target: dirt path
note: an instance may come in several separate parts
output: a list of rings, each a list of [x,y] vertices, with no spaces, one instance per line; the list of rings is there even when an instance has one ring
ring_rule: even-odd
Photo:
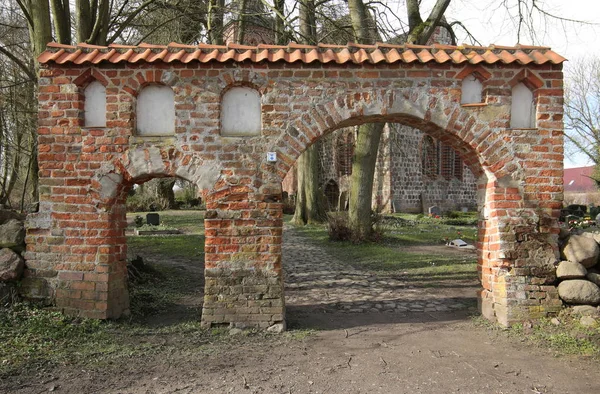
[[[165,342],[160,349],[144,356],[97,367],[60,367],[0,382],[0,392],[21,393],[41,393],[50,391],[72,393],[351,393],[599,393],[600,387],[597,365],[580,358],[556,358],[547,350],[533,348],[500,333],[475,326],[469,316],[473,308],[475,283],[457,282],[455,287],[434,288],[414,286],[403,277],[376,275],[348,267],[289,229],[285,236],[286,299],[291,330],[287,334],[227,335],[211,343],[202,342],[191,333],[143,339]],[[193,302],[187,313],[194,313],[198,304]],[[177,261],[176,265],[186,269],[185,262]]]
[[[26,393],[43,393],[54,387],[56,392],[73,393],[291,393],[558,393],[599,393],[600,387],[596,366],[583,364],[580,360],[556,359],[546,352],[524,349],[504,338],[474,327],[461,313],[435,312],[431,313],[410,313],[401,317],[380,313],[364,313],[354,320],[363,322],[356,328],[324,330],[301,340],[279,336],[265,337],[241,337],[220,345],[162,353],[103,369],[59,369],[38,378],[32,377],[19,388],[14,385],[5,392]],[[43,383],[49,376],[53,378],[50,382]]]

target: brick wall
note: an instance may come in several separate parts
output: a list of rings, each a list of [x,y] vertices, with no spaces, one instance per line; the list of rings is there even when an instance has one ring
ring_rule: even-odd
[[[177,176],[196,183],[200,189],[211,190],[206,197],[206,289],[202,320],[205,325],[222,324],[264,327],[283,322],[285,314],[281,265],[282,219],[280,198],[282,180],[306,146],[334,130],[370,121],[400,123],[417,128],[457,150],[478,181],[478,195],[481,217],[479,228],[479,270],[482,281],[481,308],[485,316],[505,323],[556,312],[561,304],[554,289],[552,263],[557,259],[557,224],[562,198],[563,123],[561,65],[485,65],[489,78],[484,81],[486,103],[478,106],[460,106],[460,74],[466,66],[449,63],[371,64],[299,63],[153,63],[82,65],[45,65],[39,83],[40,210],[28,219],[27,271],[22,290],[29,296],[49,300],[68,313],[101,318],[117,317],[127,312],[125,216],[125,194],[134,183],[161,176]],[[255,88],[261,93],[263,130],[260,136],[241,138],[219,136],[220,98],[227,87],[241,84]],[[156,138],[135,136],[135,104],[138,91],[150,82],[171,86],[175,94],[175,134]],[[511,82],[534,77],[537,108],[537,129],[509,130]],[[81,126],[83,87],[95,78],[106,86],[108,119],[106,128],[92,130]],[[268,150],[278,152],[277,163],[265,162]]]

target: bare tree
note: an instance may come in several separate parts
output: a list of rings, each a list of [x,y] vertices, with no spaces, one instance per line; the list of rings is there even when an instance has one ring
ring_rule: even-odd
[[[597,166],[594,178],[600,185],[600,63],[599,56],[577,60],[567,68],[566,74],[565,99],[565,131],[567,154],[582,154]]]

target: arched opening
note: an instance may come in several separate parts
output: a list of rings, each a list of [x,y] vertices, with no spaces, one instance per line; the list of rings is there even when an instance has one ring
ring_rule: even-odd
[[[335,152],[337,156],[337,172],[339,176],[347,176],[351,175],[352,171],[352,158],[354,153],[355,141],[354,136],[354,132],[351,128],[350,130],[344,129],[339,132],[337,138],[337,142]]]
[[[408,314],[428,313],[463,318],[477,309],[477,291],[481,289],[484,262],[476,246],[486,232],[483,216],[486,199],[481,186],[487,184],[487,178],[478,163],[472,161],[465,180],[470,184],[454,194],[447,185],[462,183],[464,163],[460,153],[471,159],[475,154],[464,142],[434,124],[405,115],[388,115],[381,117],[390,122],[380,142],[376,172],[379,181],[374,182],[372,207],[383,205],[381,200],[389,199],[396,202],[393,210],[383,212],[379,227],[384,228],[382,242],[367,247],[337,242],[327,242],[327,229],[285,227],[283,246],[283,266],[285,274],[286,318],[289,326],[328,328],[336,325],[350,327],[365,321],[399,319]],[[329,134],[320,137],[325,144],[324,153],[334,150],[339,154],[346,135],[343,127],[329,132],[336,138],[329,138]],[[402,212],[402,192],[406,192],[407,185],[416,189],[418,183],[421,188],[416,209]],[[423,214],[435,200],[441,208],[439,217],[433,218]],[[330,179],[324,187],[328,202],[338,180]],[[368,117],[346,120],[341,126],[356,125],[372,121]],[[453,247],[445,244],[458,239],[466,241],[468,247]],[[436,188],[435,182],[446,184],[446,189]],[[323,173],[331,174],[330,170],[324,167]]]
[[[146,175],[141,175],[124,184],[113,207],[115,232],[123,234],[123,243],[120,248],[126,260],[127,288],[129,303],[129,310],[133,319],[141,324],[152,326],[165,326],[186,322],[198,322],[201,317],[204,293],[204,216],[205,210],[201,203],[201,192],[195,184],[182,178]]]
[[[327,211],[335,211],[339,210],[340,192],[337,182],[333,180],[329,180],[325,186],[324,192],[327,205]]]
[[[421,148],[420,152],[421,156],[421,165],[422,171],[424,175],[430,178],[436,178],[439,174],[439,145],[430,135],[424,135],[421,144]]]

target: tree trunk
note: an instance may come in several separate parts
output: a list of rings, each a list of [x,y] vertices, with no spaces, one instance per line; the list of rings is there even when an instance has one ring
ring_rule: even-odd
[[[56,37],[58,42],[62,44],[71,45],[71,17],[70,13],[69,0],[51,0],[52,14]]]
[[[370,238],[372,231],[372,222],[371,218],[372,208],[372,195],[374,176],[380,138],[385,125],[381,123],[362,124],[359,128],[353,158],[349,202],[349,225],[352,233],[352,237],[355,242],[361,242]],[[364,44],[373,44],[377,39],[378,35],[374,24],[362,0],[349,0],[350,13],[353,29],[358,42]]]
[[[293,221],[297,224],[311,224],[323,222],[326,218],[325,208],[323,202],[323,193],[319,185],[320,159],[319,155],[320,149],[320,141],[316,141],[313,145],[306,149],[299,158],[297,163],[298,175],[298,193],[296,201],[296,211]],[[315,9],[313,0],[301,0],[300,11],[300,32],[305,44],[316,43],[316,28],[314,12]]]
[[[323,202],[323,193],[319,185],[319,174],[320,170],[319,151],[318,147],[314,143],[298,158],[297,165],[298,191],[296,201],[296,209],[293,222],[300,225],[322,223],[326,217],[325,208]]]
[[[316,34],[315,11],[315,7],[314,0],[300,0],[300,9],[299,13],[300,21],[300,33],[304,44],[316,44]]]
[[[28,0],[27,3],[29,5],[28,9],[24,10],[25,14],[30,16],[30,25],[29,27],[30,39],[32,46],[34,59],[38,57],[45,49],[47,44],[52,41],[52,34],[49,4],[47,0]]]
[[[164,178],[158,180],[157,185],[157,194],[159,198],[163,199],[168,202],[168,208],[175,208],[175,197],[173,189],[177,179],[175,178]]]
[[[277,11],[277,15],[275,17],[275,30],[276,36],[275,43],[278,45],[285,45],[285,27],[284,20],[278,15],[284,15],[285,9],[285,0],[274,0],[274,7]]]
[[[238,20],[238,28],[236,40],[239,44],[243,44],[245,36],[246,28],[246,22],[247,18],[246,16],[247,0],[238,0],[239,7]]]
[[[422,21],[419,8],[420,6],[418,0],[407,0],[407,10],[409,22],[409,33],[406,42],[422,45],[425,45],[435,30],[435,28],[439,26],[441,20],[451,0],[437,0],[425,23]]]
[[[372,43],[376,40],[377,34],[374,25],[362,0],[348,0],[348,3],[351,21],[354,33],[357,41],[362,44],[368,44]]]
[[[223,20],[224,0],[209,0],[208,10],[207,27],[209,39],[210,43],[216,45],[221,45],[224,43],[223,38]]]
[[[305,155],[304,153],[300,155],[296,163],[297,182],[297,186],[296,203],[294,215],[292,222],[297,225],[305,225],[307,222],[306,204],[305,183],[305,176],[304,167]]]
[[[76,38],[78,43],[86,42],[91,35],[93,27],[92,9],[91,8],[90,0],[76,0],[76,7],[77,11],[76,15],[77,27]]]
[[[31,201],[33,205],[39,202],[39,192],[38,188],[39,182],[39,170],[37,150],[37,131],[33,130],[30,142],[30,146],[29,148],[32,155],[30,162],[29,173],[29,181],[31,185]],[[23,188],[24,193],[27,186],[27,182]],[[23,209],[23,206],[20,208]],[[37,211],[37,208],[34,210]]]
[[[353,158],[350,195],[349,204],[349,224],[353,234],[354,241],[360,242],[366,240],[371,236],[372,230],[372,222],[371,218],[372,208],[372,195],[373,183],[379,143],[385,124],[381,123],[371,123],[360,126]]]

